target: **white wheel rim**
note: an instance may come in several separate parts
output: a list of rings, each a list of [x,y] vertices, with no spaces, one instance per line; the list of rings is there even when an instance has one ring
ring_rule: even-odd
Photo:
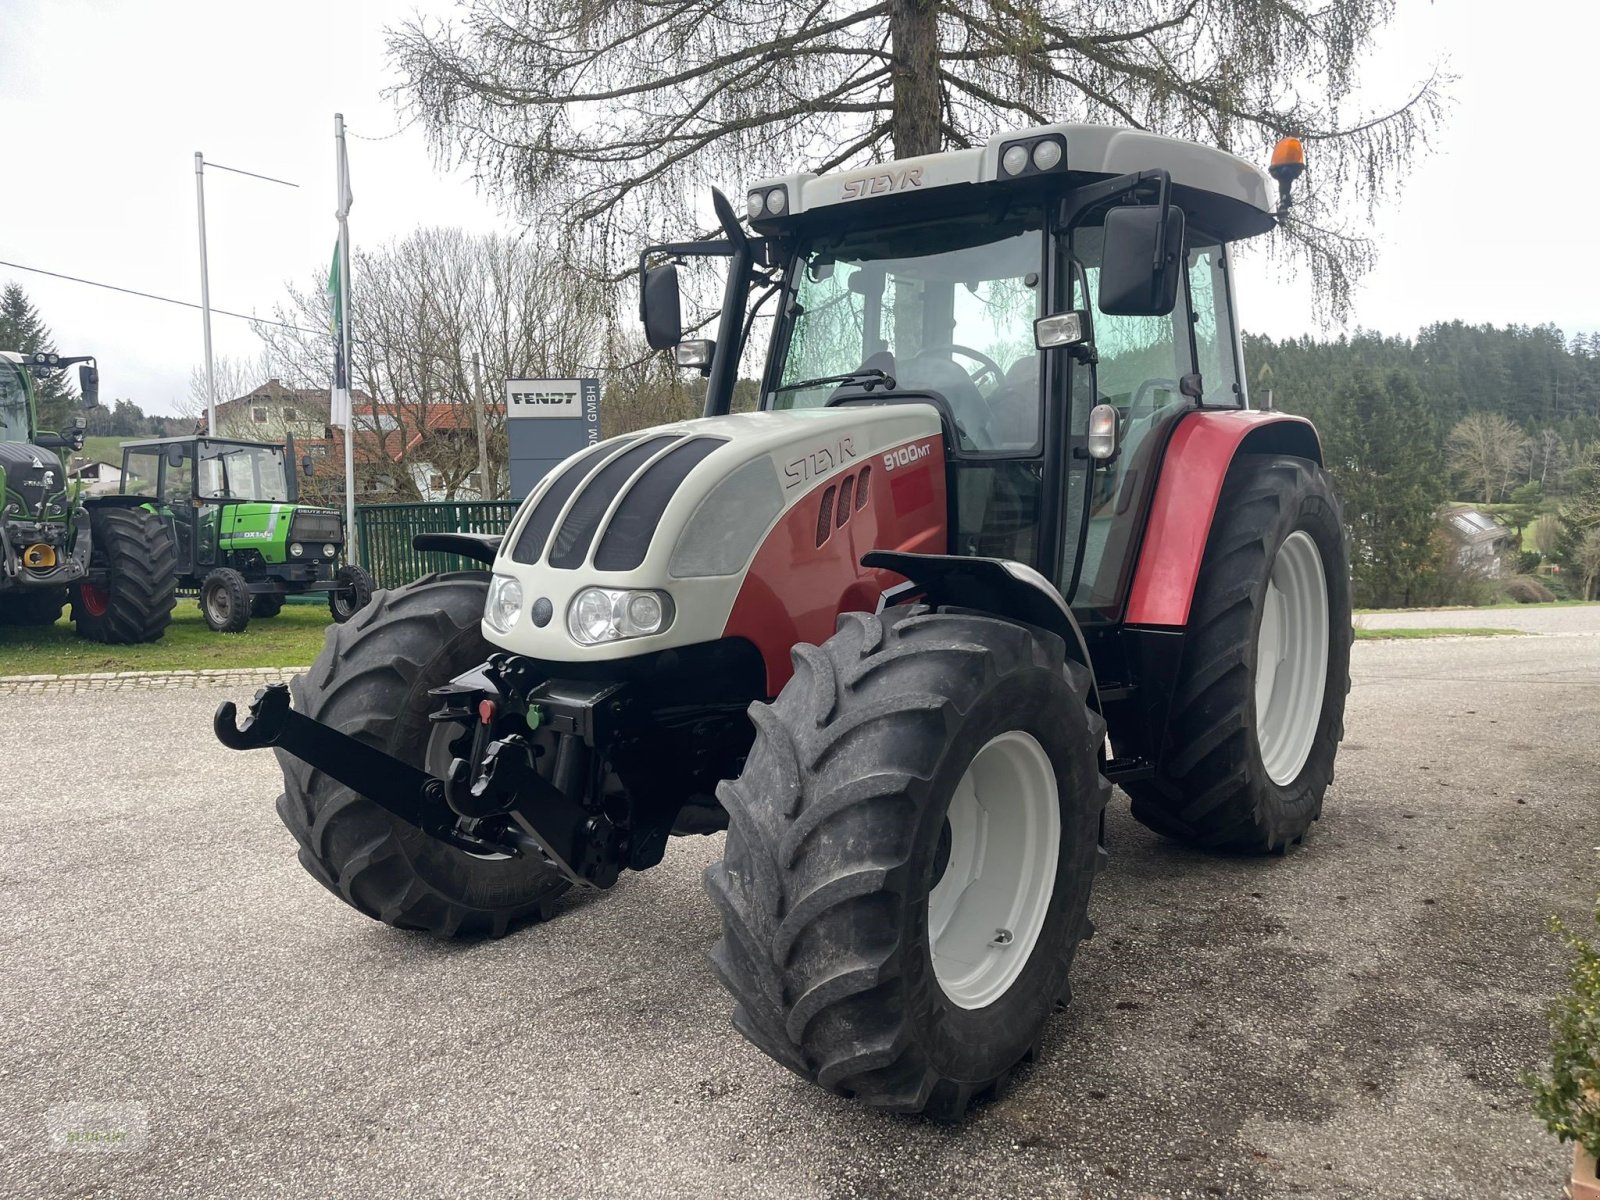
[[[978,1009],[993,1003],[1007,991],[1028,962],[1046,918],[1055,883],[1061,832],[1059,798],[1054,768],[1037,739],[1024,731],[1010,731],[989,741],[973,759],[954,792],[947,814],[951,842],[948,863],[929,895],[929,940],[935,977],[946,996],[963,1009]]]
[[[1319,728],[1326,684],[1329,634],[1329,604],[1323,563],[1315,542],[1305,531],[1294,531],[1278,549],[1265,594],[1257,638],[1255,690],[1256,732],[1259,751],[1269,779],[1284,787],[1295,781],[1304,767]]]

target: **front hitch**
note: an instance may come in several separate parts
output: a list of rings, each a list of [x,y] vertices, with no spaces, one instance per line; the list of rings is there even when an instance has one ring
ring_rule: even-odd
[[[532,769],[531,754],[522,739],[513,735],[487,746],[483,773],[477,781],[443,780],[292,709],[286,684],[272,683],[258,691],[243,722],[237,722],[237,706],[229,700],[218,706],[212,725],[220,743],[236,751],[274,747],[309,764],[422,832],[474,855],[540,854],[577,885],[604,888],[614,883],[618,872],[614,828],[584,812],[561,789]]]
[[[236,723],[237,707],[231,700],[220,704],[214,716],[213,727],[219,742],[235,751],[276,747],[318,769],[391,814],[430,835],[475,855],[500,854],[516,857],[523,853],[525,840],[509,829],[500,839],[481,836],[461,828],[456,814],[447,806],[445,782],[350,736],[292,710],[287,684],[273,682],[257,692],[242,723]]]

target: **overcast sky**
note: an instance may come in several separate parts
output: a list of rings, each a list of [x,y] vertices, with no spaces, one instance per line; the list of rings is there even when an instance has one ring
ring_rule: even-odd
[[[0,0],[0,125],[10,165],[0,190],[0,260],[195,301],[199,294],[193,156],[298,182],[296,190],[208,170],[206,192],[213,306],[266,315],[286,285],[325,271],[335,239],[332,114],[342,110],[352,134],[381,139],[401,123],[381,91],[387,81],[381,33],[418,7],[415,0],[283,0],[251,6],[203,0]],[[1435,320],[1558,325],[1569,333],[1600,328],[1597,242],[1590,217],[1599,176],[1592,142],[1600,5],[1574,0],[1523,0],[1515,5],[1469,0],[1401,0],[1402,11],[1363,76],[1373,102],[1398,99],[1440,59],[1458,76],[1446,127],[1373,228],[1383,257],[1358,294],[1352,325],[1407,335]],[[53,329],[61,352],[98,354],[104,397],[131,397],[148,411],[173,411],[203,353],[199,313],[0,266],[0,281],[19,281]],[[432,163],[419,130],[376,141],[350,139],[355,243],[379,242],[424,223],[483,230],[510,227],[464,173],[444,173]],[[1240,269],[1243,328],[1277,336],[1316,331],[1306,277],[1280,279],[1260,254]],[[252,357],[260,347],[245,321],[214,317],[216,353]]]

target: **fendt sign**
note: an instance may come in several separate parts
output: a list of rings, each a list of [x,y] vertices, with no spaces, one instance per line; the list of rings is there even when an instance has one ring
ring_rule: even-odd
[[[523,499],[550,470],[570,455],[600,440],[600,384],[598,379],[512,379],[506,381],[506,405],[512,497]]]

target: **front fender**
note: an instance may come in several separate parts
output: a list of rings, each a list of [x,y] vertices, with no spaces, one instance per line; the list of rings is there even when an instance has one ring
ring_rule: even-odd
[[[1183,628],[1188,622],[1189,608],[1221,490],[1234,459],[1241,454],[1280,454],[1305,458],[1323,464],[1319,435],[1307,419],[1280,413],[1199,410],[1183,416],[1166,447],[1124,617],[1127,625]]]
[[[1087,668],[1094,683],[1093,666],[1078,622],[1057,589],[1042,574],[1024,564],[1008,560],[982,557],[875,551],[862,556],[862,566],[890,570],[910,580],[932,605],[975,609],[1052,631],[1064,640],[1067,656]],[[1097,683],[1094,687],[1094,704],[1099,706]]]

